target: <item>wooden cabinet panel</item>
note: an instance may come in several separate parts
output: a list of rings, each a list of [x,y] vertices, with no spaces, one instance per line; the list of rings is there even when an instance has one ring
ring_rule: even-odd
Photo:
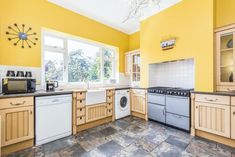
[[[106,93],[107,91],[106,95],[109,96],[113,96],[113,90],[107,90]]]
[[[130,53],[126,53],[125,56],[125,75],[130,75],[131,71],[131,54]]]
[[[81,108],[85,107],[85,99],[81,100],[77,100],[77,105],[76,106],[77,108]]]
[[[77,92],[77,100],[85,99],[86,97],[86,92]]]
[[[133,92],[131,94],[131,110],[135,112],[141,113],[142,114],[146,114],[146,95],[142,93],[143,94],[137,94],[138,92],[137,93],[134,89]]]
[[[107,111],[107,115],[108,117],[113,115],[113,110],[112,109],[108,109]]]
[[[235,106],[232,106],[231,109],[231,138],[234,139],[235,139]]]
[[[195,99],[195,101],[200,102],[210,103],[217,104],[221,104],[230,105],[230,97],[228,96],[210,95],[204,94],[196,94]]]
[[[231,105],[234,106],[235,106],[235,97],[231,97]]]
[[[222,105],[207,103],[199,102],[195,102],[195,128],[199,130],[205,131],[210,133],[215,134],[226,137],[230,138],[230,106]]]
[[[107,103],[112,103],[113,101],[113,97],[111,96],[107,96]]]
[[[101,119],[106,117],[107,113],[107,107],[106,103],[101,104],[88,106],[86,106],[86,122],[89,122]]]
[[[85,116],[85,108],[80,108],[78,109],[77,110],[77,117]]]
[[[0,110],[5,109],[18,107],[33,106],[34,102],[34,98],[32,97],[21,97],[17,98],[3,99],[0,99]]]
[[[85,124],[85,116],[81,116],[83,117],[78,117],[76,120],[76,125],[80,125]]]
[[[112,109],[113,107],[113,103],[108,103],[107,105],[107,109]]]
[[[0,110],[0,113],[2,120],[1,119],[2,134],[1,138],[2,136],[1,143],[2,141],[2,146],[6,146],[12,144],[24,141],[30,139],[32,139],[34,136],[34,125],[33,127],[34,121],[34,113],[33,106],[28,106],[30,107],[11,108],[11,109]]]

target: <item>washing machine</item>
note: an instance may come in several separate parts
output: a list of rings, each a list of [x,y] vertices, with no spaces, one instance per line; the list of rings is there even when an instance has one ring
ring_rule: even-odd
[[[126,90],[116,90],[115,93],[115,119],[119,119],[130,115],[130,96],[129,89],[124,89]]]

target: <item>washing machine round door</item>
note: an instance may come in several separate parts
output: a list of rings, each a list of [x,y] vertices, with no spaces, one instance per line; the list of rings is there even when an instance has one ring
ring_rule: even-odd
[[[122,96],[120,100],[120,106],[121,110],[125,110],[128,104],[127,103],[128,100],[126,96]]]

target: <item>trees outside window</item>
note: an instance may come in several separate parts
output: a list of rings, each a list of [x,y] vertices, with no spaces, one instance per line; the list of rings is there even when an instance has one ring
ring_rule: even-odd
[[[88,81],[101,83],[110,79],[115,79],[115,50],[107,47],[101,46],[78,40],[71,39],[63,37],[53,36],[46,34],[42,36],[44,36],[45,41],[43,46],[44,56],[44,71],[45,81],[49,80],[53,80],[62,82],[75,83],[87,82]]]

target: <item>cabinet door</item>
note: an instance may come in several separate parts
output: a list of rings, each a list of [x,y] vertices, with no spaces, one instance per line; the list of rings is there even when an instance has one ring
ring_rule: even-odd
[[[231,138],[234,139],[235,139],[235,106],[232,106],[231,109]]]
[[[131,104],[132,102],[131,107],[132,111],[144,114],[146,113],[146,99],[145,95],[143,95],[132,93],[131,96],[132,94],[131,99]]]
[[[125,73],[126,75],[130,75],[131,71],[131,54],[126,54],[125,57]]]
[[[216,104],[197,102],[195,102],[195,127],[196,129],[208,132],[214,134],[230,138],[230,106]]]
[[[235,85],[234,67],[235,63],[234,50],[233,44],[234,46],[234,37],[235,35],[234,30],[231,30],[227,31],[221,32],[217,34],[217,49],[216,47],[217,55],[217,85]]]
[[[1,128],[2,133],[1,136],[2,146],[5,146],[20,142],[31,139],[34,137],[34,125],[33,127],[34,121],[34,115],[33,106],[29,106],[31,107],[26,107],[14,108],[10,109],[0,110],[1,120],[1,124],[2,130]]]
[[[100,104],[96,105],[86,106],[86,122],[89,122],[101,119],[106,117],[107,115],[107,105],[105,102],[104,104]]]

